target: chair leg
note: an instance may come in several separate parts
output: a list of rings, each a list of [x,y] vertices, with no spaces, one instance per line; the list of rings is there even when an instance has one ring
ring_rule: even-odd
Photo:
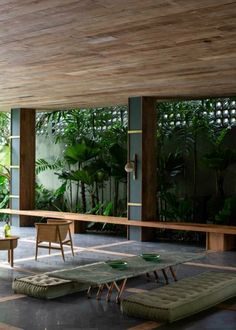
[[[71,247],[72,255],[74,256],[73,244],[71,240]]]
[[[49,254],[51,254],[51,242],[49,242]]]
[[[36,236],[36,246],[35,259],[37,262],[38,251],[39,237],[39,229],[37,226],[36,231],[37,229]]]
[[[64,251],[62,243],[60,243],[62,256],[64,261],[65,261]]]
[[[60,245],[62,255],[64,262],[65,260],[64,252],[61,236],[60,231],[58,230],[59,243]]]
[[[69,235],[71,248],[72,252],[73,257],[74,256],[74,252],[72,238],[70,228],[69,229]]]
[[[35,259],[37,262],[38,249],[38,242],[36,240],[36,246]]]

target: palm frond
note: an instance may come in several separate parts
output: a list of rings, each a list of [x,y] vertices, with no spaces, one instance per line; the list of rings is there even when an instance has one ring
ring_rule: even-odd
[[[58,159],[52,164],[51,164],[47,161],[44,159],[38,159],[36,162],[36,174],[38,174],[46,170],[57,170],[62,168],[63,166],[62,161]]]

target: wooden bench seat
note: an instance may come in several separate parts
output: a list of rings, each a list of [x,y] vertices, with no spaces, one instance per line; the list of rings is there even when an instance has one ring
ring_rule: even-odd
[[[107,223],[114,224],[130,226],[146,227],[160,229],[183,230],[187,231],[206,232],[206,250],[221,251],[230,250],[236,247],[236,226],[217,225],[213,224],[191,223],[178,222],[170,221],[166,222],[160,221],[145,221],[129,220],[124,217],[100,216],[98,215],[84,214],[65,212],[50,211],[40,210],[20,210],[4,209],[0,209],[0,213],[15,215],[22,215],[31,217],[52,218],[57,219],[68,220],[73,221],[73,224],[78,221]],[[74,232],[74,226],[72,226],[72,232]]]
[[[189,277],[162,287],[142,293],[138,293],[123,299],[121,302],[121,311],[129,316],[156,321],[173,322],[207,309],[232,297],[236,296],[236,273],[212,272],[205,272],[195,276]]]

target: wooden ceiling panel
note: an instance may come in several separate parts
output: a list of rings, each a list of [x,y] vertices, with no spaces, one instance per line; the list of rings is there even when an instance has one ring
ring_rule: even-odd
[[[226,96],[235,94],[236,78],[236,1],[228,0],[141,0],[39,0],[0,0],[0,110],[16,107],[24,107],[42,109],[61,109],[75,107],[86,107],[126,103],[129,96],[152,95],[158,98],[185,97]]]

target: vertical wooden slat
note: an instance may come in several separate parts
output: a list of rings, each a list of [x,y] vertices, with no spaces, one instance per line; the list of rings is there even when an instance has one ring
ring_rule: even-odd
[[[157,114],[155,106],[156,104],[155,99],[151,97],[143,97],[142,100],[142,166],[142,221],[157,219],[156,215],[157,209],[157,201],[156,197],[157,191],[157,154],[156,156],[157,148],[157,139],[156,135],[157,119]],[[150,228],[146,228],[148,229],[142,230],[142,240],[148,240],[154,238],[154,231]]]
[[[20,118],[20,209],[34,209],[35,205],[35,110],[29,109],[21,109]],[[20,220],[21,222],[21,226],[25,226],[29,225],[29,220],[32,224],[32,219],[27,218],[29,217],[21,216]]]

